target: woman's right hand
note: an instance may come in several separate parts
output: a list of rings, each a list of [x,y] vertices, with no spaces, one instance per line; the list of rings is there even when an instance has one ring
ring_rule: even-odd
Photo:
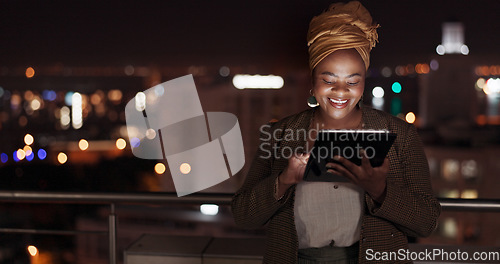
[[[283,192],[284,193],[289,187],[302,181],[307,163],[310,155],[305,153],[303,154],[294,155],[288,160],[288,165],[284,171],[278,176],[279,186],[279,193]]]

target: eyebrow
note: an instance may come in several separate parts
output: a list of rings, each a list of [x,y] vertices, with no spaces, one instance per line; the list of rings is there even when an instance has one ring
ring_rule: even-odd
[[[330,72],[326,72],[328,71],[322,73],[319,75],[326,75],[334,77],[340,77],[334,73]],[[348,75],[345,77],[350,78],[356,76],[360,76],[362,75],[358,73],[355,73]]]

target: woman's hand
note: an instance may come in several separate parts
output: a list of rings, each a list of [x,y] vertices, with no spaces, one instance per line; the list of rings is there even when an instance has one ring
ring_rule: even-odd
[[[340,163],[326,163],[327,172],[337,175],[343,176],[349,179],[354,183],[364,189],[370,196],[373,200],[381,204],[384,201],[386,193],[386,179],[389,169],[389,159],[386,157],[383,163],[380,167],[372,167],[364,151],[360,153],[362,156],[362,162],[361,167],[344,158],[336,155],[333,159]]]
[[[284,171],[278,176],[279,187],[278,188],[278,194],[280,198],[283,195],[289,187],[293,185],[302,181],[307,163],[309,158],[310,154],[299,154],[297,155],[293,155],[288,161],[288,165]]]

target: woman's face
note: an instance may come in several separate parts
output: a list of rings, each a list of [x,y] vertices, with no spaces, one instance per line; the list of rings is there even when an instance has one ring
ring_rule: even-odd
[[[313,74],[313,94],[318,102],[323,115],[330,118],[340,121],[347,119],[354,113],[360,100],[364,90],[366,72],[364,63],[358,52],[353,48],[348,50],[339,50],[334,52],[321,61],[315,68]]]

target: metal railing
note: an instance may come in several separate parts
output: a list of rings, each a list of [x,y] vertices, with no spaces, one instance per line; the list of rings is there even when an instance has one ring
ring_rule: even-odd
[[[0,233],[18,233],[41,234],[66,235],[75,235],[85,233],[94,233],[103,234],[107,233],[109,242],[109,264],[117,264],[117,230],[115,208],[115,204],[201,204],[208,203],[222,205],[229,205],[233,194],[212,194],[208,193],[204,194],[192,194],[188,196],[179,197],[174,193],[87,193],[65,192],[43,192],[21,191],[0,191],[0,202],[15,203],[46,203],[69,204],[85,204],[106,205],[110,205],[110,211],[108,217],[108,232],[96,231],[58,230],[24,229],[6,228],[0,228]],[[500,212],[500,199],[459,199],[441,198],[439,201],[444,211]]]

